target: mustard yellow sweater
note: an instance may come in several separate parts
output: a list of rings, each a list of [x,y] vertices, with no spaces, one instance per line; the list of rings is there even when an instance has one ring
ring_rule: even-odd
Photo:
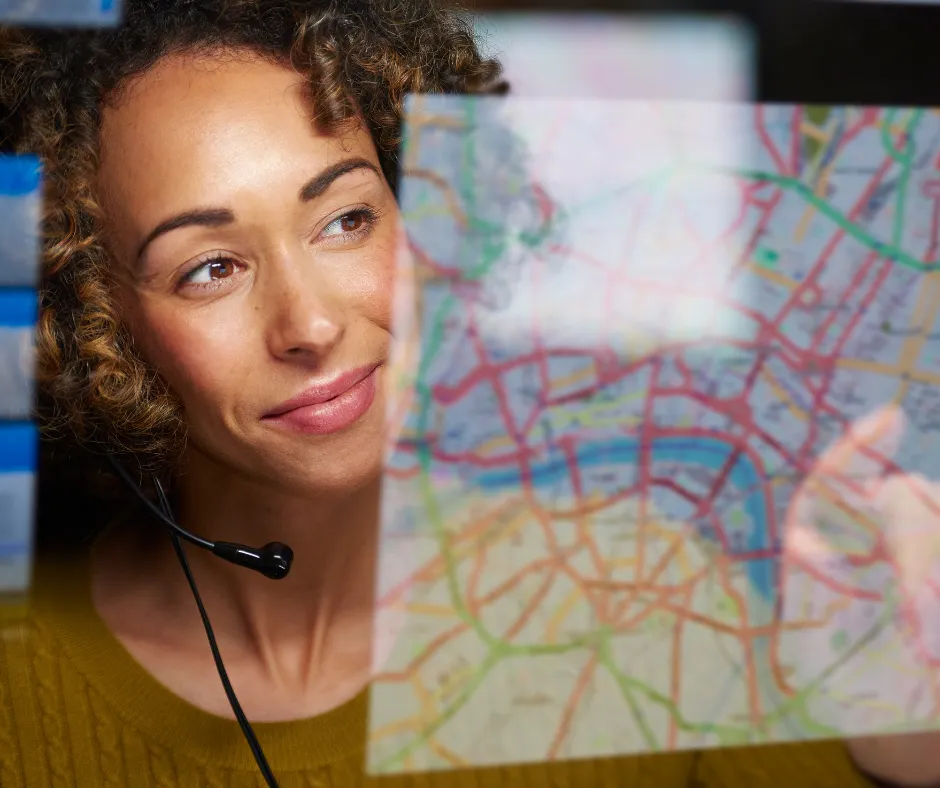
[[[0,621],[0,788],[158,788],[236,788],[262,786],[249,750],[236,723],[204,713],[171,693],[142,669],[114,638],[92,607],[87,561],[43,565],[37,570],[32,600],[25,614]],[[254,727],[282,788],[350,788],[369,785],[379,788],[665,788],[850,788],[869,784],[854,770],[841,743],[829,742],[681,753],[380,778],[367,778],[362,770],[367,702],[365,695],[321,717],[293,723],[258,724]]]

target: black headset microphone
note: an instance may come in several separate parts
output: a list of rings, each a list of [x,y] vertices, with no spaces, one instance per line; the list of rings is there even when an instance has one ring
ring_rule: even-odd
[[[289,574],[294,553],[288,545],[278,542],[271,542],[260,548],[253,548],[243,544],[227,542],[215,542],[193,535],[174,522],[170,510],[162,505],[165,497],[158,481],[154,476],[153,480],[161,501],[160,509],[146,496],[124,467],[109,455],[110,462],[121,478],[130,487],[152,515],[174,534],[186,541],[210,552],[228,562],[254,570],[271,579],[282,579]]]
[[[278,542],[271,542],[258,549],[238,543],[210,541],[190,533],[175,522],[169,502],[158,479],[154,476],[152,480],[156,490],[159,507],[151,501],[127,471],[114,457],[109,455],[108,459],[120,478],[126,483],[153,516],[169,531],[177,557],[185,574],[199,611],[220,679],[233,712],[268,788],[278,788],[278,784],[265,756],[259,741],[242,709],[229,680],[209,619],[198,590],[182,545],[181,540],[206,550],[228,562],[254,570],[271,579],[282,579],[289,574],[293,558],[293,551],[288,545]]]

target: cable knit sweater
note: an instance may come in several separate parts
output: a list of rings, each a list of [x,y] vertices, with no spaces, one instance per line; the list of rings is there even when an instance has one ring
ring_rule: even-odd
[[[98,617],[92,605],[87,561],[40,566],[29,606],[18,610],[6,605],[0,633],[0,788],[237,788],[263,785],[237,723],[204,713],[168,691],[135,662]],[[839,742],[820,742],[518,766],[376,778],[367,777],[362,770],[368,700],[365,694],[323,716],[298,722],[259,724],[254,726],[282,788],[349,788],[364,786],[391,788],[672,788],[713,786],[724,788],[846,788],[869,785],[854,768]]]

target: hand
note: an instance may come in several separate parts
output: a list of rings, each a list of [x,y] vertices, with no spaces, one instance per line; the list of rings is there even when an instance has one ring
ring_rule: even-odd
[[[890,405],[860,421],[821,456],[792,500],[784,537],[784,597],[801,589],[819,597],[826,582],[836,581],[845,594],[841,601],[830,593],[828,600],[840,608],[824,637],[793,639],[789,651],[804,679],[819,674],[836,659],[830,647],[833,630],[853,630],[861,648],[841,666],[842,680],[835,671],[826,692],[838,709],[827,721],[849,735],[877,731],[879,723],[894,730],[925,728],[940,717],[940,646],[940,592],[934,581],[936,560],[940,553],[940,486],[922,475],[897,472],[892,461],[907,427],[903,411]],[[868,773],[901,785],[926,785],[940,781],[940,732],[903,736],[869,736],[848,742],[856,762]],[[864,644],[861,634],[879,616],[886,622],[883,633]],[[869,593],[867,604],[852,596],[853,590]],[[880,566],[883,579],[880,588],[863,580],[877,581]],[[796,619],[800,614],[790,602],[789,617]],[[871,712],[881,703],[882,713]]]
[[[919,474],[893,472],[893,458],[900,444],[906,425],[903,412],[895,406],[888,406],[857,422],[846,435],[823,453],[793,499],[784,535],[784,561],[830,569],[848,556],[846,548],[838,546],[838,537],[864,520],[876,529],[873,538],[873,556],[892,565],[902,611],[910,624],[918,628],[924,623],[932,630],[940,626],[940,622],[921,621],[924,604],[937,600],[938,589],[929,578],[940,553],[940,485]],[[843,521],[832,529],[832,520]]]

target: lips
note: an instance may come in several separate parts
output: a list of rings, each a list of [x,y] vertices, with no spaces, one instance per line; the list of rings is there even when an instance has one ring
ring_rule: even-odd
[[[264,417],[264,421],[295,432],[321,435],[340,431],[358,421],[373,405],[377,389],[376,378],[379,365],[370,365],[345,372],[330,379],[316,383],[297,396],[281,404]]]
[[[283,403],[266,415],[266,418],[275,418],[296,409],[327,403],[341,396],[373,373],[378,365],[371,365],[346,371],[328,380],[316,383],[295,397]]]

